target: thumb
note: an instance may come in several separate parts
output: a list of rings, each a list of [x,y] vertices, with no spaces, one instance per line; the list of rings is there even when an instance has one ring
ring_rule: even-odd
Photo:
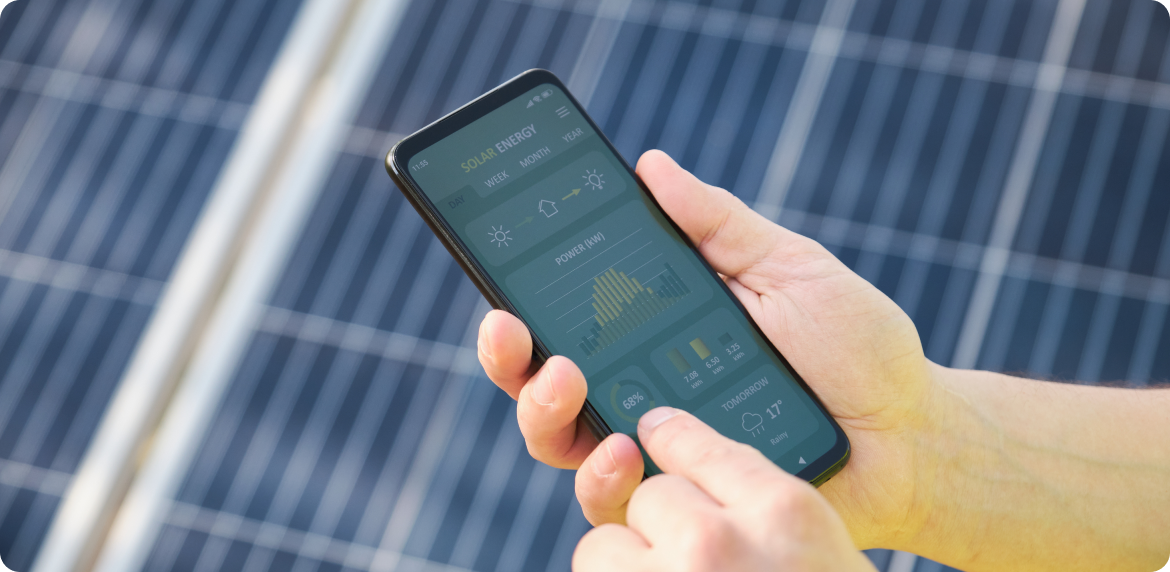
[[[643,415],[638,424],[638,436],[649,456],[667,473],[683,476],[700,487],[722,504],[728,505],[759,498],[759,491],[778,486],[788,481],[799,480],[783,471],[754,448],[727,438],[687,412],[667,407],[659,407]]]
[[[736,197],[725,190],[704,183],[680,166],[662,151],[650,150],[641,156],[636,171],[666,213],[688,236],[717,271],[728,276],[736,276],[761,262],[775,251],[803,238],[756,213]]]

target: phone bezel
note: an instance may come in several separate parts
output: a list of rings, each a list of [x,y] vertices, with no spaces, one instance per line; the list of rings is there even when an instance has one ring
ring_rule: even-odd
[[[695,253],[702,264],[771,350],[789,370],[797,382],[829,421],[838,439],[828,452],[811,461],[796,475],[816,486],[823,484],[843,468],[851,455],[851,447],[847,435],[825,407],[817,395],[770,340],[685,234],[663,210],[647,187],[562,82],[551,72],[541,69],[533,69],[522,73],[401,140],[386,154],[385,165],[390,177],[493,307],[507,311],[520,318],[532,333],[532,329],[460,238],[409,174],[408,166],[413,156],[537,86],[548,83],[560,89],[637,184],[638,188],[664,216],[688,247]],[[582,413],[589,428],[600,440],[613,432],[587,398]],[[548,349],[538,337],[532,335],[534,357],[542,362],[550,356]]]

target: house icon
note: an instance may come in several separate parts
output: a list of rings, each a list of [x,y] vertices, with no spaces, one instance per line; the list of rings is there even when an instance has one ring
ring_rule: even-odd
[[[539,211],[547,217],[550,217],[554,215],[558,212],[554,202],[546,200],[541,200],[538,205]]]

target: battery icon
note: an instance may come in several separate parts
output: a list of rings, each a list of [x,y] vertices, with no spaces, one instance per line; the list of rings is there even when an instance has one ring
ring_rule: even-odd
[[[540,94],[542,98],[547,98],[554,94],[552,90],[546,90]]]

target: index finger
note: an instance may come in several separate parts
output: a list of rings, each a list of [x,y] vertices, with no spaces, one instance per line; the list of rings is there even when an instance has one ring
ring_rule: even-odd
[[[786,474],[756,449],[723,436],[687,412],[661,406],[643,415],[638,425],[638,435],[643,446],[649,455],[663,471],[682,476],[693,482],[722,504],[727,505],[758,501],[760,491],[770,490],[782,483]]]

